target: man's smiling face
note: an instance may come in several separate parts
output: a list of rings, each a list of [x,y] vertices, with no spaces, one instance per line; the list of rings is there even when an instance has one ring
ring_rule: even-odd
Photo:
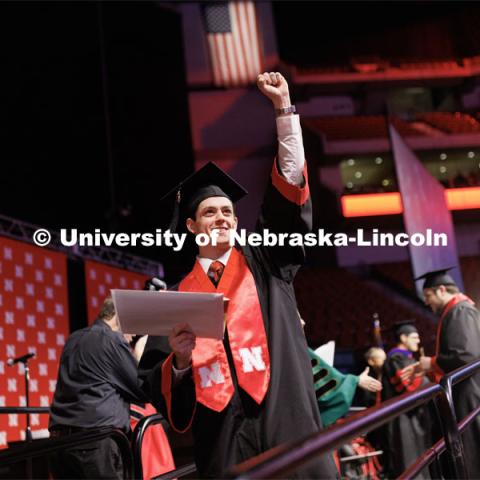
[[[229,245],[229,232],[237,229],[238,220],[235,215],[232,202],[227,197],[209,197],[201,202],[198,206],[195,215],[195,219],[187,218],[187,226],[188,230],[196,235],[204,233],[210,236],[217,235],[217,246]]]

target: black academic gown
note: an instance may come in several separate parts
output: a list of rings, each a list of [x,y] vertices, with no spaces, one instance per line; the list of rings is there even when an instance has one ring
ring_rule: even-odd
[[[465,300],[454,306],[446,315],[441,324],[438,341],[439,345],[436,361],[437,365],[446,373],[450,372],[480,358],[480,312],[472,305]],[[453,386],[453,398],[458,422],[480,405],[480,371],[474,375]],[[480,478],[480,417],[478,416],[464,432],[462,436],[469,478],[474,479]]]
[[[386,478],[396,478],[413,463],[422,454],[431,446],[430,422],[427,408],[422,406],[399,416],[382,427],[382,438],[384,442],[383,448],[384,452],[382,462]],[[382,385],[382,400],[387,400],[414,390],[427,383],[426,379],[419,378],[414,385],[408,385],[400,381],[398,371],[417,361],[405,350],[395,349],[389,352],[383,368]],[[430,478],[428,471],[423,470],[417,479]]]
[[[322,429],[314,391],[312,374],[306,341],[298,318],[296,301],[292,282],[298,269],[304,260],[304,249],[300,247],[246,247],[242,250],[255,281],[269,348],[271,377],[267,394],[260,406],[238,386],[227,337],[224,342],[235,387],[235,392],[230,402],[222,412],[218,413],[198,403],[192,425],[194,440],[195,458],[199,475],[204,478],[222,478],[223,474],[235,465],[283,443],[298,440]],[[267,189],[256,231],[267,228],[272,232],[292,232],[307,233],[311,227],[311,204],[309,199],[301,205],[299,188],[281,184],[282,193],[271,182]],[[172,390],[172,411],[174,424],[187,426],[195,401],[195,392],[192,379],[190,375]],[[332,457],[328,455],[315,460],[287,477],[291,478],[337,478],[337,471]],[[161,363],[150,373],[146,384],[156,408],[163,409],[166,401],[161,394]],[[146,355],[152,360],[158,339],[149,338],[146,347]]]

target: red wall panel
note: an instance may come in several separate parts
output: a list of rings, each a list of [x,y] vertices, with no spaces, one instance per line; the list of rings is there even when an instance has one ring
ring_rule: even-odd
[[[101,305],[104,300],[110,293],[110,289],[142,289],[145,281],[149,276],[132,272],[91,261],[85,261],[86,290],[88,310],[88,323],[91,324],[97,316]]]
[[[60,354],[69,332],[67,282],[67,260],[65,255],[24,243],[0,237],[0,406],[25,406],[25,391],[23,365],[19,364],[9,367],[6,363],[8,359],[34,351],[37,355],[29,361],[30,369],[30,406],[49,406],[55,387]],[[0,448],[5,447],[8,442],[21,440],[24,436],[26,421],[25,415],[10,414],[12,415],[0,415]],[[48,415],[32,414],[31,419],[32,433],[44,433],[48,425]]]

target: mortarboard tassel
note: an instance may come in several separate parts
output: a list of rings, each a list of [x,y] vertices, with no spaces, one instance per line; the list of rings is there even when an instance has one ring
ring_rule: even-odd
[[[181,190],[179,189],[176,194],[173,210],[172,217],[172,219],[168,228],[169,232],[175,233],[178,225],[180,208],[181,194]]]

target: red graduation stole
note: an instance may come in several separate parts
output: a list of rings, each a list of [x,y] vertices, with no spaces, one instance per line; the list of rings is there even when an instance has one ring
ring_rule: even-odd
[[[438,322],[436,340],[435,355],[432,359],[432,363],[433,371],[431,376],[430,374],[430,379],[438,384],[444,373],[440,366],[437,364],[436,359],[439,353],[440,347],[440,335],[443,321],[446,316],[450,310],[460,302],[466,301],[473,305],[474,303],[469,297],[461,293],[454,296],[447,304],[444,309]]]
[[[197,260],[192,270],[179,285],[179,291],[215,293],[223,293],[229,300],[226,316],[226,325],[231,350],[239,385],[259,404],[263,401],[268,389],[270,374],[270,364],[267,340],[260,306],[255,281],[243,255],[234,248],[216,289]],[[222,340],[197,338],[195,348],[192,353],[192,365],[197,401],[215,411],[220,412],[228,405],[234,392],[234,387],[226,353]]]

